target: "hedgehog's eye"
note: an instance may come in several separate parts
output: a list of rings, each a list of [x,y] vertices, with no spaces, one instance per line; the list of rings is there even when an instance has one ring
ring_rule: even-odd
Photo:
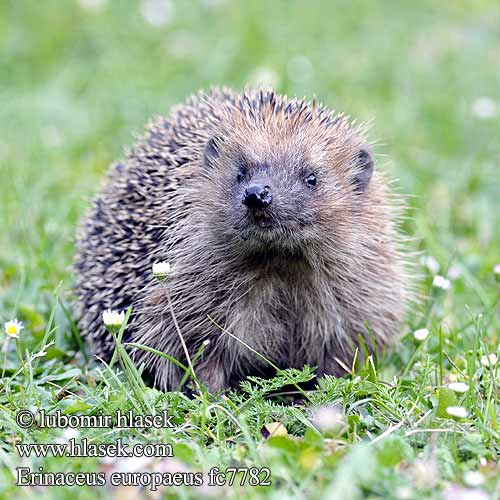
[[[312,187],[316,186],[317,182],[316,174],[312,173],[310,174],[304,178],[304,182],[309,186]]]
[[[246,178],[247,174],[247,170],[244,166],[240,167],[239,171],[237,175],[237,182],[240,183]]]

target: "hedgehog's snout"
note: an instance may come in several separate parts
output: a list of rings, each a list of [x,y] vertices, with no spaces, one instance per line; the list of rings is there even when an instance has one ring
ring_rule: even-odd
[[[272,200],[271,188],[268,186],[263,186],[255,184],[246,188],[242,198],[242,203],[250,209],[253,210],[258,210],[263,209],[267,207],[271,204]]]

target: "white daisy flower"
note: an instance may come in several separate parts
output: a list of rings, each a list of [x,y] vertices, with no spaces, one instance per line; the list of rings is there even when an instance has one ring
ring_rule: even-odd
[[[249,80],[257,87],[261,87],[268,88],[266,87],[274,88],[278,87],[280,83],[280,78],[278,74],[274,69],[267,67],[258,67],[250,76]]]
[[[321,431],[327,432],[330,431],[335,431],[339,430],[342,426],[344,421],[342,412],[337,408],[333,406],[321,406],[314,409],[312,413],[312,420],[316,427]]]
[[[498,112],[498,106],[496,101],[487,96],[483,96],[476,99],[472,104],[472,112],[477,118],[482,119],[487,119],[492,118],[496,116]]]
[[[154,27],[162,27],[172,22],[175,17],[175,4],[170,0],[141,0],[140,5],[140,12],[143,18]]]
[[[436,275],[433,280],[433,286],[437,288],[440,288],[444,290],[448,290],[450,287],[450,281],[446,278],[440,275]]]
[[[469,388],[468,384],[464,382],[453,382],[448,384],[448,388],[454,392],[459,393],[464,393],[468,392]]]
[[[105,7],[108,1],[109,0],[78,0],[78,2],[81,8],[91,11],[98,11]]]
[[[464,473],[463,479],[465,484],[471,487],[476,487],[482,485],[484,482],[484,476],[478,471],[468,471]]]
[[[109,330],[115,331],[119,330],[125,319],[125,311],[120,312],[116,310],[112,310],[108,309],[102,313],[102,318],[105,325]]]
[[[426,328],[416,330],[413,334],[414,338],[419,341],[423,341],[427,338],[429,334],[429,330]]]
[[[398,498],[398,500],[408,500],[412,498],[413,496],[413,490],[408,486],[401,486],[396,489],[395,494],[396,492],[396,498]]]
[[[152,264],[152,270],[154,277],[161,280],[164,279],[170,274],[171,270],[171,265],[167,262],[163,261],[161,262],[157,262]]]
[[[486,367],[491,366],[495,366],[497,363],[498,359],[496,354],[495,353],[491,353],[486,355],[481,356],[480,361],[482,365]]]
[[[431,273],[432,274],[437,274],[440,268],[440,266],[437,260],[432,256],[422,256],[420,260],[420,261]]]
[[[6,335],[11,338],[18,338],[19,335],[22,329],[24,328],[21,322],[16,319],[13,319],[13,320],[5,322],[4,326]]]
[[[446,408],[446,413],[451,416],[459,418],[465,418],[468,416],[468,412],[465,407],[461,406],[450,406]]]

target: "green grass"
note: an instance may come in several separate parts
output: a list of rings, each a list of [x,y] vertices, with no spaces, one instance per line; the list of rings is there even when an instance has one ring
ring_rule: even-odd
[[[18,342],[11,341],[1,360],[5,372],[0,384],[0,498],[109,498],[112,488],[15,488],[15,467],[61,471],[108,471],[129,464],[90,458],[20,458],[15,443],[45,443],[66,439],[60,429],[19,429],[14,418],[19,409],[61,410],[67,414],[113,414],[117,409],[146,413],[170,409],[174,429],[123,430],[81,429],[79,436],[95,442],[112,442],[121,437],[131,442],[164,442],[173,444],[175,457],[145,466],[158,471],[201,471],[215,467],[270,467],[272,487],[165,488],[165,497],[196,498],[207,495],[229,498],[456,498],[460,492],[473,495],[470,472],[480,471],[484,482],[475,488],[487,498],[500,498],[500,438],[499,367],[483,367],[480,357],[498,351],[500,338],[499,285],[492,268],[500,262],[500,145],[500,8],[495,0],[432,2],[387,1],[285,2],[177,2],[169,24],[156,28],[142,17],[138,1],[104,2],[94,10],[82,7],[90,2],[47,0],[40,2],[3,1],[0,6],[0,321],[20,318],[25,327]],[[87,363],[69,313],[73,237],[76,225],[109,164],[120,156],[153,113],[162,113],[194,91],[219,83],[241,88],[268,75],[281,93],[312,96],[361,120],[373,120],[372,137],[379,141],[380,164],[399,180],[400,191],[412,195],[404,232],[417,239],[420,251],[437,259],[441,273],[457,275],[446,292],[432,287],[432,274],[421,265],[423,303],[406,318],[399,346],[372,365],[357,366],[352,375],[341,379],[326,378],[302,400],[271,394],[291,382],[309,379],[310,371],[284,373],[269,382],[254,380],[221,399],[204,393],[192,399],[146,388],[123,354],[113,368]],[[338,409],[338,425],[319,431],[313,426],[315,408],[331,405]],[[289,435],[264,438],[261,429],[272,422],[282,422]],[[484,96],[497,105],[490,117],[479,116],[476,109]],[[467,381],[470,390],[461,396],[444,387],[452,380]],[[470,416],[451,420],[444,408],[463,404]],[[426,326],[431,332],[425,341],[417,342],[411,333]],[[125,498],[131,491],[113,490],[116,498]]]

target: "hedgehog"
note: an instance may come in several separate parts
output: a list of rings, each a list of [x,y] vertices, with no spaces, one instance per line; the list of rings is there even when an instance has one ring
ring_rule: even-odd
[[[250,375],[270,378],[277,369],[315,367],[317,375],[343,376],[360,352],[374,352],[396,341],[411,294],[412,277],[408,271],[405,243],[398,226],[404,203],[375,163],[372,143],[366,137],[366,128],[316,102],[284,97],[270,90],[247,90],[241,93],[224,88],[199,93],[172,109],[169,117],[155,116],[124,160],[111,166],[106,180],[82,222],[76,238],[75,275],[75,309],[80,329],[94,355],[108,360],[114,349],[114,340],[102,322],[101,313],[108,308],[119,310],[133,307],[123,338],[134,362],[153,385],[163,390],[178,390],[185,372],[169,356],[186,366],[190,362],[197,379],[213,393],[234,386]],[[172,269],[163,283],[152,275],[152,264],[166,261]],[[168,357],[137,347],[138,344],[165,353]]]

